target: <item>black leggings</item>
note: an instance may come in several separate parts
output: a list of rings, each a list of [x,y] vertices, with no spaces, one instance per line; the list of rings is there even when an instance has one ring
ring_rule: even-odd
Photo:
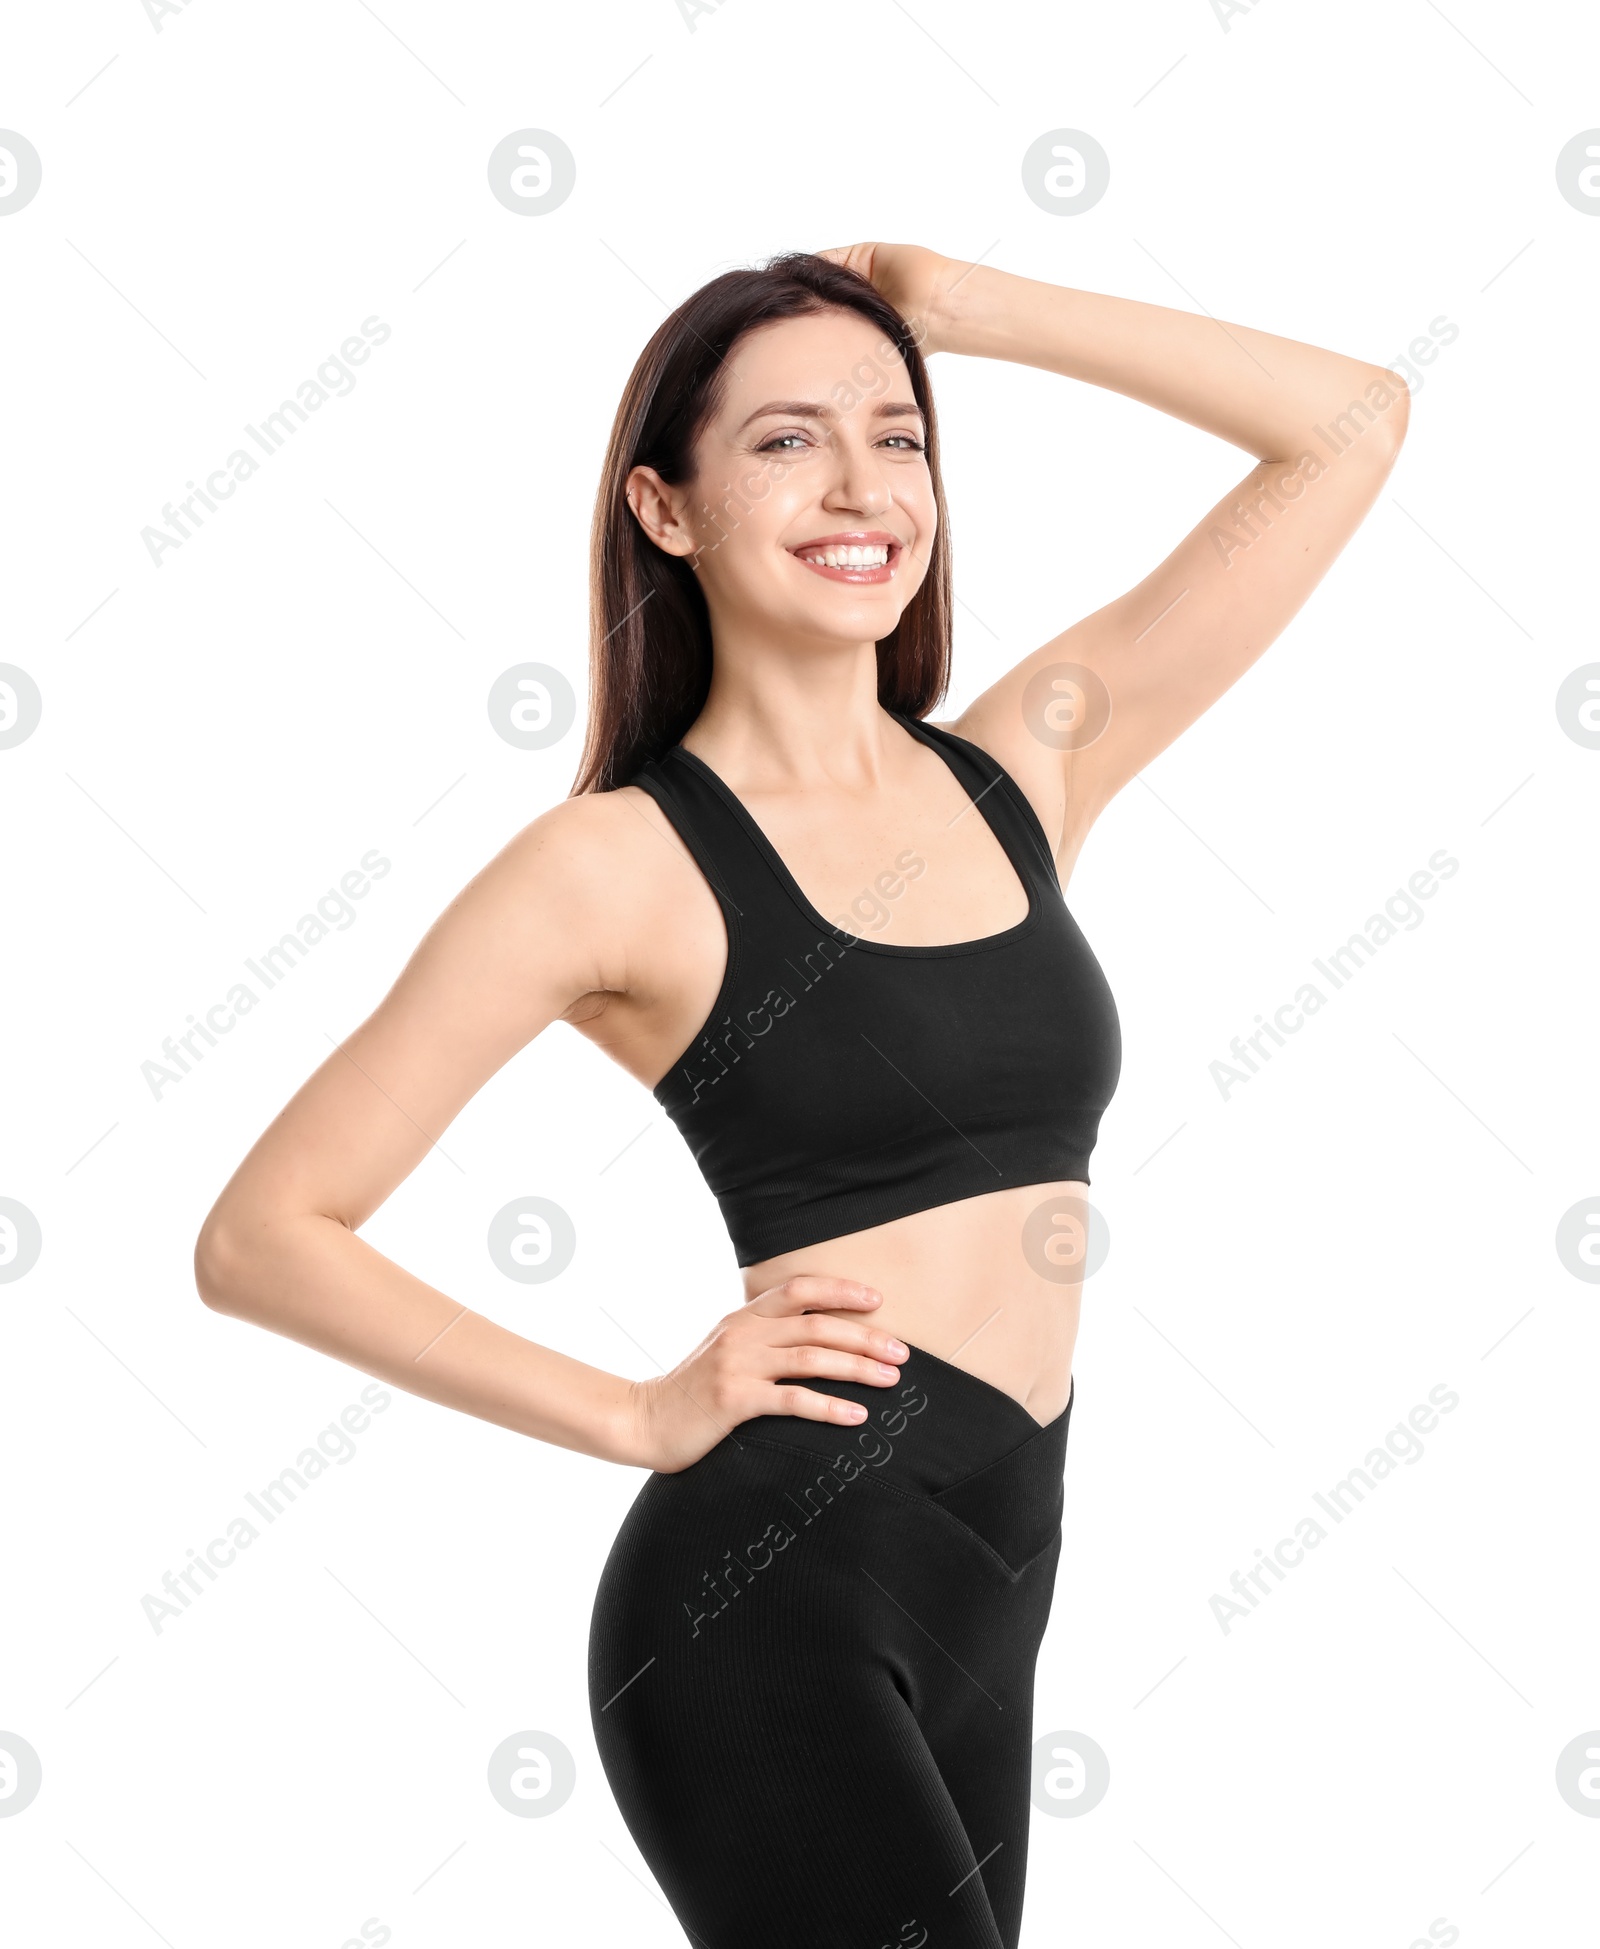
[[[689,1938],[706,1949],[891,1949],[927,1940],[931,1949],[1016,1949],[1021,1925],[1029,1828],[1034,1674],[1060,1556],[1064,1461],[1072,1402],[1046,1427],[1003,1391],[915,1346],[890,1388],[826,1379],[804,1384],[866,1404],[868,1420],[853,1428],[773,1414],[743,1422],[689,1469],[649,1476],[625,1518],[602,1573],[591,1624],[588,1669],[591,1717],[601,1758],[622,1816]]]

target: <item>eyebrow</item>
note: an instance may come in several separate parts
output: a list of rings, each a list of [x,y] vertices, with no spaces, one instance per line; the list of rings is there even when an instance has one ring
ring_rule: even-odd
[[[759,418],[775,415],[826,419],[839,417],[838,410],[828,403],[790,400],[769,402],[751,413],[734,432],[739,433]],[[921,409],[911,402],[880,401],[875,408],[876,416],[909,416],[921,418]]]

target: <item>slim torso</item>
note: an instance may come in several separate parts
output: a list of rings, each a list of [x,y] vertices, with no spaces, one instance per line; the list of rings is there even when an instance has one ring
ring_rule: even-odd
[[[1082,1183],[1029,1184],[966,1198],[765,1259],[741,1270],[747,1300],[800,1272],[829,1273],[863,1282],[883,1294],[873,1324],[984,1379],[1019,1401],[1041,1424],[1051,1421],[1068,1402],[1080,1299],[1073,1234],[1081,1245]],[[854,801],[832,789],[773,794],[736,779],[742,797],[815,907],[864,937],[913,947],[976,939],[1011,928],[1027,912],[1027,893],[994,833],[939,756],[916,746],[875,791]],[[628,978],[612,992],[587,996],[566,1018],[642,1081],[653,1086],[706,1018],[726,966],[726,932],[717,901],[670,822],[645,792],[626,787],[615,795],[636,813],[645,873],[655,888],[635,920]],[[885,868],[910,854],[920,870],[894,874],[897,896],[887,901],[873,890]],[[1054,1205],[1049,1246],[1041,1253],[1036,1212]]]
[[[1017,1399],[1041,1423],[1049,1423],[1067,1405],[1082,1283],[1072,1268],[1078,1245],[1075,1205],[1088,1194],[1081,1182],[1018,1187],[945,1205],[762,1262],[742,1272],[747,1300],[803,1270],[861,1280],[883,1294],[871,1323],[982,1378]],[[1056,1231],[1057,1249],[1045,1260],[1052,1272],[1042,1275],[1024,1249],[1028,1218],[1046,1203],[1056,1205],[1065,1224]]]

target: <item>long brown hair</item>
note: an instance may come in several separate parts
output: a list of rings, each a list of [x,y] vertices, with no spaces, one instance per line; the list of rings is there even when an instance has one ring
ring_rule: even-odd
[[[618,404],[590,531],[590,687],[585,744],[572,794],[613,789],[676,743],[703,707],[710,683],[712,652],[708,607],[693,568],[654,545],[627,505],[624,488],[633,466],[651,465],[668,485],[683,485],[695,476],[694,443],[725,397],[728,355],[742,335],[770,321],[834,309],[853,310],[875,325],[904,362],[926,430],[926,455],[937,509],[937,529],[926,575],[891,633],[877,644],[879,701],[918,719],[942,699],[950,677],[951,573],[947,515],[939,467],[937,427],[927,369],[912,329],[865,277],[813,254],[791,251],[760,267],[727,271],[695,291],[664,320],[639,357]],[[722,507],[736,524],[735,500],[748,511],[748,503],[732,493]]]

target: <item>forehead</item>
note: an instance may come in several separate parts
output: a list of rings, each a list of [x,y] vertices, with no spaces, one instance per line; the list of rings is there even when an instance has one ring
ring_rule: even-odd
[[[767,401],[807,401],[838,406],[854,397],[916,403],[908,371],[896,347],[876,324],[854,311],[832,310],[764,323],[738,340],[727,363],[727,384],[719,419],[734,426]]]

